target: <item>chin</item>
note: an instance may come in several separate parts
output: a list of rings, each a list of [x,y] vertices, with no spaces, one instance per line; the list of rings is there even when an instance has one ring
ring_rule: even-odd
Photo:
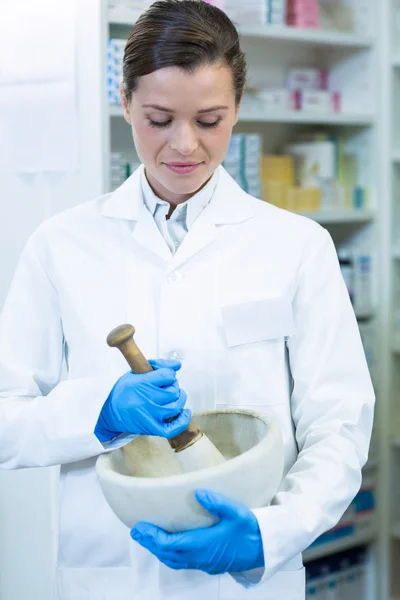
[[[211,175],[200,177],[187,177],[179,175],[172,180],[170,179],[163,184],[169,191],[175,194],[193,194],[199,190],[210,177]],[[182,181],[176,181],[176,178],[181,178],[182,176]]]

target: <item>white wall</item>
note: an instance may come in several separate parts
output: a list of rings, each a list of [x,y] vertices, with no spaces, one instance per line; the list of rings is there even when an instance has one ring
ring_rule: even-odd
[[[74,173],[63,173],[24,175],[19,176],[4,172],[0,163],[0,306],[3,304],[19,255],[28,236],[43,219],[83,201],[89,200],[101,193],[104,175],[100,150],[102,146],[101,139],[106,125],[101,120],[102,104],[105,100],[101,58],[105,34],[103,0],[86,0],[77,2],[78,9],[76,26],[77,42],[77,101],[79,125],[79,171]],[[52,600],[52,579],[56,547],[56,539],[54,525],[56,521],[57,467],[50,469],[24,470],[16,472],[0,471],[0,600]],[[0,21],[3,12],[0,5]]]

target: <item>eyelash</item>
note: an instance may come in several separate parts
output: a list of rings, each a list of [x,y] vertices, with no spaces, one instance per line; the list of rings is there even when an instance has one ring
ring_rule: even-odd
[[[154,128],[162,129],[167,127],[172,123],[172,119],[164,122],[159,122],[148,119],[150,127],[156,127]],[[218,118],[215,122],[211,123],[197,122],[198,124],[201,128],[210,129],[216,128],[219,124],[221,122],[221,118]]]

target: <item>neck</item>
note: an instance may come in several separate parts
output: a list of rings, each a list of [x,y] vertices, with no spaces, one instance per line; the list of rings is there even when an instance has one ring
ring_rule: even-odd
[[[167,218],[171,216],[175,208],[180,204],[184,203],[199,192],[207,184],[211,177],[203,183],[203,185],[197,190],[191,193],[187,194],[176,194],[172,192],[166,188],[159,182],[145,169],[145,175],[148,182],[151,188],[157,197],[169,203],[170,205],[170,209]]]

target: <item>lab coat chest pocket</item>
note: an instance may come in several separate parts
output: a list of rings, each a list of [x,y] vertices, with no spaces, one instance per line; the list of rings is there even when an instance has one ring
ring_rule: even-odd
[[[217,404],[233,406],[254,406],[280,404],[287,400],[290,382],[286,345],[286,339],[294,334],[294,324],[292,306],[289,298],[282,296],[271,298],[258,297],[249,301],[221,306],[222,340],[222,348],[217,362],[218,376]]]

